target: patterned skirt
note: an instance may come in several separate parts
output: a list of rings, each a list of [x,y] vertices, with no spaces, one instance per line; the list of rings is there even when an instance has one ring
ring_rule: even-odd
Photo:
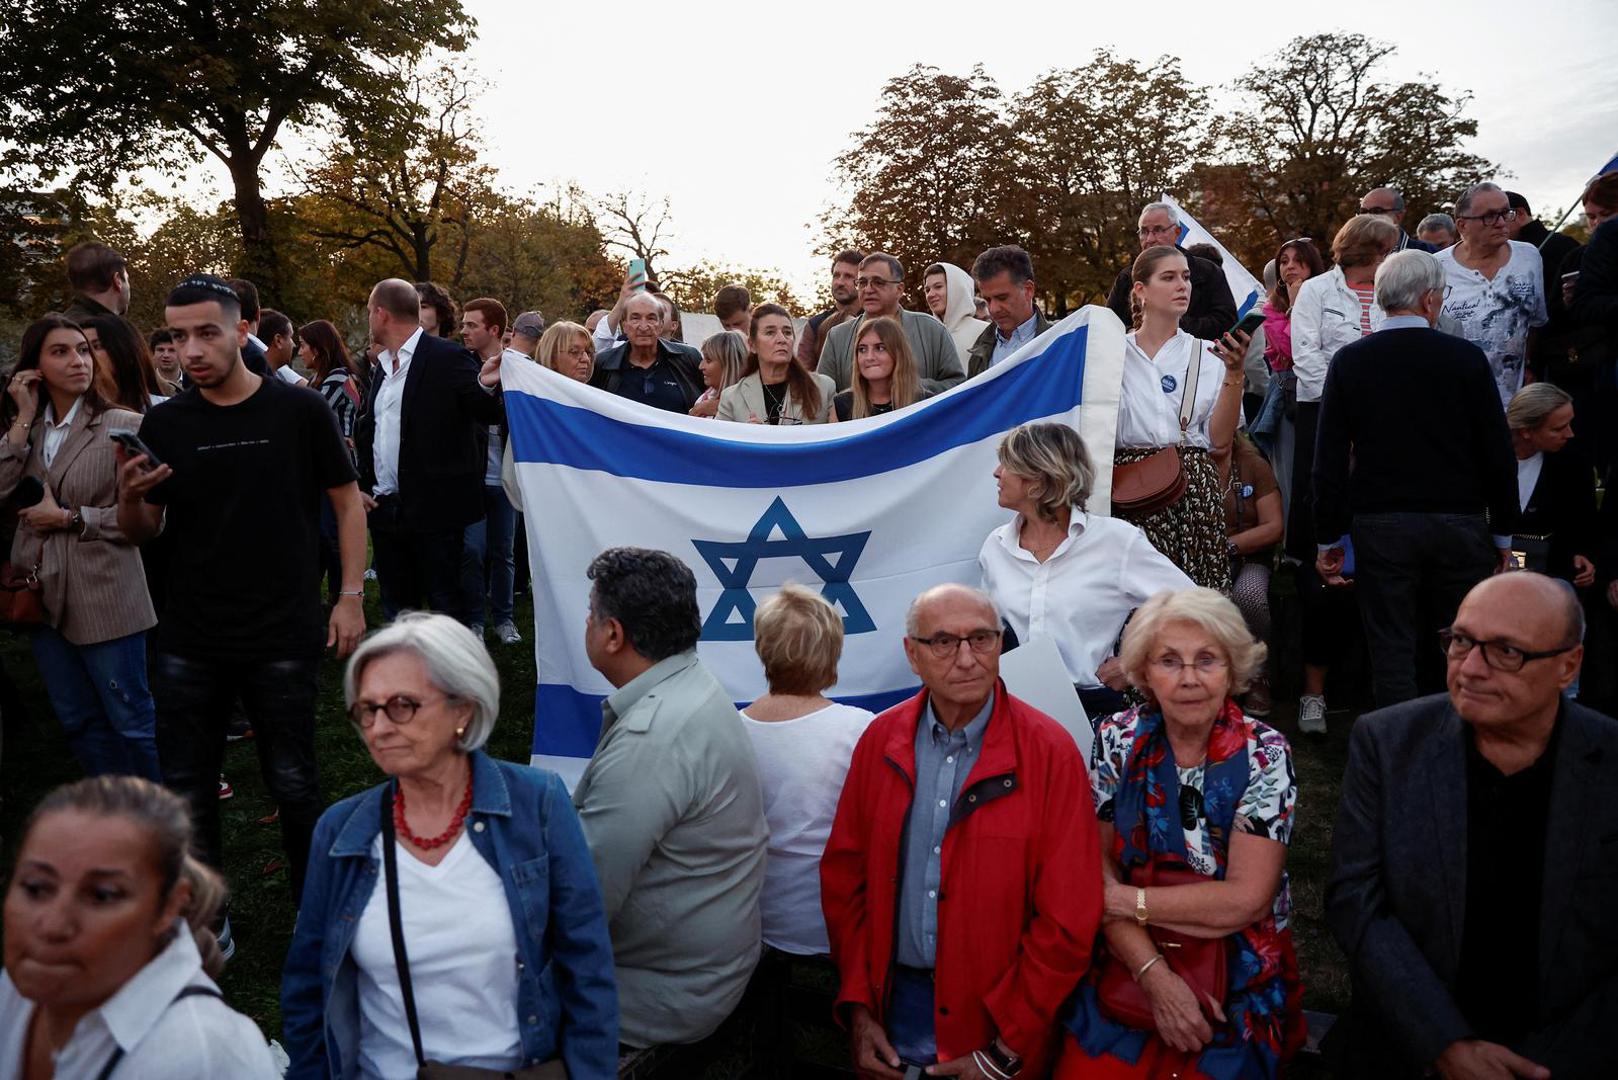
[[[1146,516],[1117,514],[1143,530],[1153,545],[1198,585],[1229,594],[1232,586],[1227,542],[1224,500],[1220,485],[1218,467],[1206,450],[1188,447],[1179,449],[1182,466],[1187,476],[1187,486],[1179,501]],[[1157,451],[1145,448],[1120,448],[1115,453],[1114,466],[1141,461]]]

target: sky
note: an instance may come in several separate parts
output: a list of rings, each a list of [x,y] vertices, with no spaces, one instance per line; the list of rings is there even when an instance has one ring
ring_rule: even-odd
[[[1386,79],[1431,79],[1453,95],[1470,90],[1478,134],[1468,148],[1499,164],[1537,212],[1568,207],[1596,168],[1618,151],[1618,65],[1596,43],[1618,39],[1618,4],[1608,0],[1558,0],[1553,4],[1360,0],[1350,4],[1215,4],[1162,0],[1143,18],[1132,4],[1072,2],[876,4],[663,2],[536,4],[523,0],[462,0],[480,30],[466,60],[490,85],[476,106],[490,163],[506,187],[521,192],[572,180],[594,195],[626,189],[671,201],[670,264],[683,265],[702,259],[780,271],[801,287],[817,283],[825,270],[815,254],[820,212],[838,196],[831,162],[877,111],[882,83],[920,61],[959,74],[979,62],[1009,95],[1048,69],[1081,65],[1101,46],[1146,62],[1164,54],[1178,55],[1187,78],[1218,89],[1298,35],[1355,30],[1399,47],[1385,68]]]

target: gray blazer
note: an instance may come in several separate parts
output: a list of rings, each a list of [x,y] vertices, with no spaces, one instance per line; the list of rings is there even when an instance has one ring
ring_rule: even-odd
[[[1355,724],[1333,838],[1332,871],[1326,899],[1326,921],[1350,962],[1354,983],[1354,1011],[1339,1022],[1348,1058],[1345,1075],[1391,1077],[1422,1074],[1451,1042],[1474,1035],[1451,995],[1462,943],[1467,839],[1465,746],[1461,720],[1443,694],[1369,713]],[[1533,1033],[1511,1049],[1550,1068],[1555,1077],[1611,1075],[1611,1037],[1618,1022],[1618,721],[1577,704],[1563,704],[1548,816],[1539,924],[1521,930],[1539,935],[1539,1013]]]
[[[942,322],[932,315],[901,309],[901,322],[914,357],[921,385],[932,394],[938,394],[963,381],[965,376],[954,340]],[[816,370],[832,379],[838,391],[849,389],[852,377],[854,337],[865,318],[863,312],[858,318],[841,323],[828,332]]]
[[[10,556],[14,566],[31,568],[37,561],[47,622],[73,645],[97,644],[149,629],[156,624],[139,550],[128,542],[117,523],[117,467],[114,444],[108,436],[112,430],[137,431],[143,418],[133,411],[115,408],[94,414],[82,404],[47,471],[41,457],[44,434],[43,407],[30,429],[27,446],[18,446],[0,437],[0,498],[8,498],[25,475],[39,477],[61,506],[82,511],[83,531],[68,529],[39,534],[19,523]]]
[[[760,898],[764,879],[768,833],[756,760],[741,718],[725,690],[690,651],[666,658],[606,698],[600,740],[573,796],[599,878],[614,951],[620,1010],[620,1039],[632,1047],[694,1042],[713,1032],[739,1003],[760,956],[761,942]]]
[[[752,415],[764,420],[768,411],[760,374],[756,372],[737,381],[722,392],[716,416],[721,420],[747,422]],[[812,416],[805,416],[800,402],[789,393],[782,409],[782,418],[800,423],[820,424],[828,422],[835,392],[834,382],[825,375],[810,373],[820,391],[819,410]]]

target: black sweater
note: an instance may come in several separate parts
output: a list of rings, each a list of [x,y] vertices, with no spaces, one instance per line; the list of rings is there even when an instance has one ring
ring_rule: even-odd
[[[1339,349],[1332,361],[1324,384],[1313,470],[1316,535],[1325,544],[1349,532],[1351,515],[1396,512],[1473,514],[1487,512],[1492,535],[1513,534],[1518,518],[1515,460],[1499,394],[1484,352],[1468,341],[1425,327],[1386,329]]]

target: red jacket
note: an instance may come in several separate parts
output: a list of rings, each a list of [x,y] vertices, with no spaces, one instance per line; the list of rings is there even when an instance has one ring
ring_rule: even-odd
[[[1087,969],[1102,910],[1101,858],[1094,806],[1084,761],[1071,736],[1051,718],[1009,695],[1000,682],[981,750],[952,812],[943,847],[935,977],[936,1039],[940,1061],[952,1060],[986,1045],[997,1035],[1027,1061],[1024,1076],[1040,1076],[1049,1066],[1056,1033],[1054,1015]],[[915,787],[915,738],[926,690],[876,717],[856,747],[821,864],[823,907],[841,983],[836,1006],[864,1005],[883,1021],[893,965],[903,832]]]

